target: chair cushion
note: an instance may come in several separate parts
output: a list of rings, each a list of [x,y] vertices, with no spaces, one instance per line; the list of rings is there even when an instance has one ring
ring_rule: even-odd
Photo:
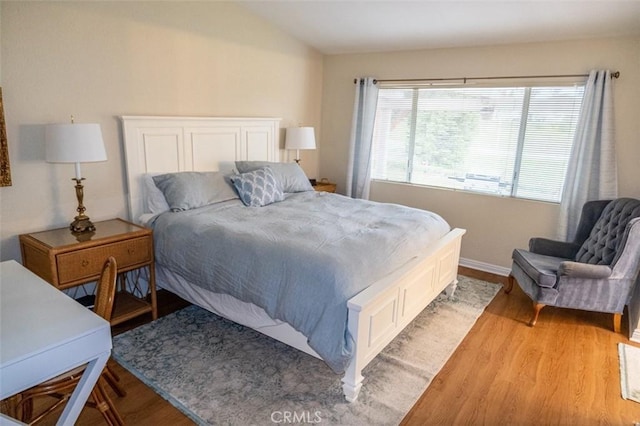
[[[600,217],[595,224],[589,236],[583,243],[576,256],[575,261],[578,262],[599,265],[611,265],[616,255],[623,238],[625,229],[630,220],[640,216],[640,200],[628,198],[622,198],[612,201],[606,206]]]
[[[561,263],[570,259],[542,255],[534,253],[521,249],[515,249],[512,254],[513,262],[517,264],[528,276],[540,286],[549,288],[554,287],[557,281],[557,272]]]

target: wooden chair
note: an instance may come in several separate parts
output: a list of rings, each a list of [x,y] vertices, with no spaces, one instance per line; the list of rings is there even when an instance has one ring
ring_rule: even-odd
[[[12,405],[13,414],[23,422],[31,425],[36,423],[65,403],[70,397],[84,372],[85,366],[81,366],[27,390],[19,394]],[[87,405],[97,408],[101,413],[109,425],[124,425],[123,421],[106,391],[105,383],[112,387],[118,396],[126,396],[126,391],[118,384],[119,379],[116,374],[106,365],[102,373],[90,395]],[[112,315],[115,296],[117,273],[117,266],[115,258],[109,257],[103,267],[97,286],[94,307],[94,312],[109,322]],[[33,399],[45,396],[51,396],[57,398],[56,402],[37,415],[33,415]]]

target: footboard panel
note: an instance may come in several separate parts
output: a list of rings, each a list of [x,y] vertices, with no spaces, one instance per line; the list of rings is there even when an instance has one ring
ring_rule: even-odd
[[[437,243],[420,256],[409,262],[397,271],[384,278],[349,300],[349,330],[356,342],[356,352],[343,380],[346,400],[352,401],[356,399],[362,382],[361,371],[384,347],[436,297],[449,285],[455,286],[460,253],[461,239],[466,231],[462,229],[454,229]]]

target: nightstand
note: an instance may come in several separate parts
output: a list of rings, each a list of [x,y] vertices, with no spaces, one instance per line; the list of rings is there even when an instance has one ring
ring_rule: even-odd
[[[97,281],[104,262],[109,256],[115,256],[118,265],[119,283],[111,324],[115,325],[150,312],[153,319],[157,319],[157,309],[152,231],[121,219],[115,219],[95,223],[96,231],[92,233],[74,234],[67,228],[63,228],[40,232],[19,235],[23,265],[55,287],[62,290]],[[146,294],[143,294],[141,277],[147,282]]]
[[[323,182],[318,182],[317,184],[313,186],[313,187],[315,191],[324,192],[328,192],[335,193],[336,191],[336,185],[335,183]]]

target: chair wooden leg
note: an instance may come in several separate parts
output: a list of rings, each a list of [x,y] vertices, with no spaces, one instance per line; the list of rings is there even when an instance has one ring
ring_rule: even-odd
[[[105,401],[102,392],[102,390],[98,388],[97,384],[91,392],[90,397],[92,399],[94,408],[96,408],[101,413],[105,420],[108,425],[113,426],[113,423],[107,412],[109,409],[109,407]]]
[[[536,323],[540,312],[542,308],[544,308],[546,305],[534,302],[533,305],[533,313],[529,323],[529,326],[533,327]]]
[[[111,388],[114,390],[119,397],[125,397],[127,394],[123,387],[120,385],[119,380],[120,380],[116,373],[111,370],[107,365],[104,370],[102,375]]]
[[[108,412],[114,425],[119,426],[124,426],[124,421],[117,410],[113,402],[105,392],[105,400],[109,406],[109,410]]]
[[[101,377],[92,391],[91,396],[96,408],[100,411],[109,426],[120,426],[124,425],[124,422],[107,393]]]
[[[514,284],[515,279],[513,275],[511,273],[508,277],[507,282],[507,284],[504,288],[504,292],[505,294],[509,294],[512,291]]]
[[[621,322],[622,314],[620,313],[614,313],[613,316],[613,324],[614,332],[616,333],[620,333],[621,331]]]

